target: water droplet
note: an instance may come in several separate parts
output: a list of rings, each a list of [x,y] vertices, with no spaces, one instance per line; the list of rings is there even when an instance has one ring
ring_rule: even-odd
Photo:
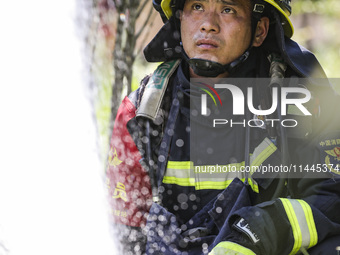
[[[181,229],[182,231],[186,231],[187,229],[187,227],[184,223],[182,226],[181,224]]]
[[[217,207],[216,210],[217,213],[222,213],[222,208],[221,207]]]
[[[187,203],[181,203],[181,209],[185,210],[189,208],[187,207],[189,207]]]
[[[185,194],[183,193],[178,195],[177,200],[179,203],[183,203],[188,201],[188,196]]]
[[[198,117],[198,111],[194,109],[194,110],[191,111],[192,116],[196,117],[197,115]]]
[[[167,132],[169,136],[173,136],[174,132],[174,130],[173,129],[169,129]]]
[[[182,147],[184,145],[184,141],[181,139],[177,139],[176,144],[178,147]]]
[[[196,199],[196,195],[194,194],[190,194],[189,198],[192,202],[193,201]]]
[[[163,155],[159,155],[158,160],[160,162],[164,162],[165,160],[165,156]]]
[[[143,136],[141,140],[142,140],[143,143],[148,143],[149,142],[149,138],[147,136]]]
[[[143,187],[141,191],[144,196],[148,194],[149,194],[149,189],[147,187]]]
[[[163,193],[165,190],[166,189],[162,186],[158,187],[158,189],[159,193]]]

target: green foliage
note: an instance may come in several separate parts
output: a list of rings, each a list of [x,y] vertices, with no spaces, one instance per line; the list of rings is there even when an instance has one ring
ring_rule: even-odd
[[[340,37],[339,35],[340,19],[339,15],[340,11],[340,0],[296,0],[292,2],[292,6],[293,12],[291,17],[295,28],[295,32],[293,38],[295,40],[312,51],[316,55],[324,69],[328,77],[340,77]],[[302,25],[294,21],[300,21],[305,24]]]
[[[94,53],[94,62],[92,66],[93,79],[93,83],[97,85],[95,105],[94,104],[98,131],[100,139],[99,144],[103,162],[106,162],[107,158],[106,158],[108,147],[109,141],[108,128],[110,120],[111,108],[110,102],[111,98],[112,91],[113,75],[113,69],[110,56],[112,52],[109,52],[106,44],[104,38],[102,38],[102,35],[98,35],[98,38],[95,52]]]
[[[340,1],[336,0],[294,0],[292,1],[293,15],[300,15],[304,13],[315,13],[317,14],[330,16],[338,18],[340,9]]]
[[[134,65],[133,72],[132,91],[136,90],[139,86],[141,80],[147,75],[151,74],[156,68],[160,63],[150,63],[146,62],[142,56],[138,56]]]

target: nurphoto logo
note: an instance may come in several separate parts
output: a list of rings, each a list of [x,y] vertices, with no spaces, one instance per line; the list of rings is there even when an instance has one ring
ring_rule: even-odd
[[[254,127],[263,127],[267,125],[274,126],[274,122],[280,122],[281,125],[285,127],[296,127],[298,124],[297,120],[293,119],[285,119],[281,120],[269,117],[278,109],[278,105],[280,104],[280,112],[281,116],[286,116],[288,107],[293,107],[300,112],[300,115],[308,116],[312,115],[308,109],[303,105],[311,100],[311,94],[308,89],[301,87],[273,87],[271,90],[271,106],[267,109],[261,109],[261,107],[254,107],[254,88],[250,87],[244,88],[246,95],[245,94],[240,87],[230,84],[225,84],[219,83],[212,86],[202,82],[197,82],[195,83],[203,86],[198,88],[206,93],[201,93],[201,107],[200,112],[202,116],[209,116],[210,112],[208,106],[208,99],[207,95],[209,95],[216,108],[218,106],[217,99],[221,107],[223,107],[223,100],[216,90],[217,89],[225,89],[229,91],[231,95],[232,105],[232,114],[235,116],[245,115],[245,106],[247,106],[249,111],[255,116],[258,116],[253,119],[244,119],[237,122],[232,119],[218,118],[214,118],[212,122],[213,127],[220,125],[224,125],[228,124],[232,126],[238,125]]]

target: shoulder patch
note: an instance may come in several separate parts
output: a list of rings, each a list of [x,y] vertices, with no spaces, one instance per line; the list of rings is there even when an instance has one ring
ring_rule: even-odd
[[[320,153],[320,157],[322,161],[323,164],[326,164],[328,169],[332,172],[336,174],[340,175],[340,133],[338,132],[333,134],[325,136],[323,139],[320,139],[318,146]]]

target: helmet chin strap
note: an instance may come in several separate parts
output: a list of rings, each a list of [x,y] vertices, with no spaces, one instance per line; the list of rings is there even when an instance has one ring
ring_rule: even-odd
[[[200,76],[207,77],[216,77],[221,74],[224,73],[228,72],[229,74],[233,72],[239,65],[245,61],[246,61],[249,56],[250,52],[250,47],[239,57],[235,60],[228,64],[223,65],[219,63],[214,61],[197,58],[192,58],[190,59],[182,47],[182,56],[184,60],[188,63],[190,67],[194,72],[196,74]]]

